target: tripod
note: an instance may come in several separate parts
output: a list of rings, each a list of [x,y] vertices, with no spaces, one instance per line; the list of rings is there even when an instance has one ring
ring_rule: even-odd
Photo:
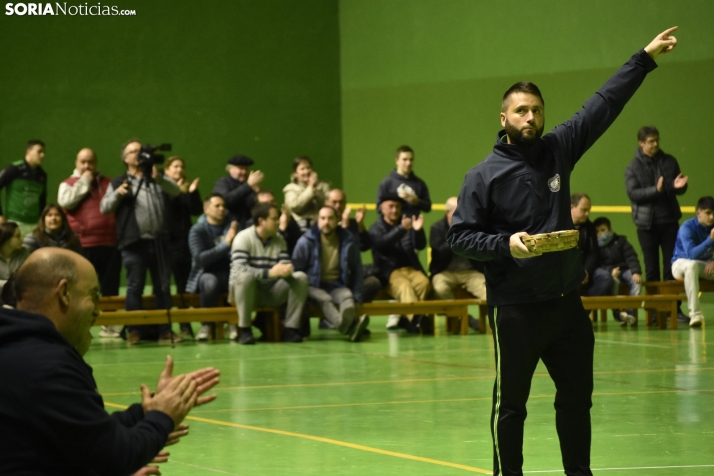
[[[171,268],[169,260],[167,256],[165,244],[169,241],[163,237],[167,234],[159,228],[164,228],[164,223],[159,223],[158,220],[166,215],[161,208],[163,204],[161,197],[160,192],[150,186],[155,183],[151,173],[153,168],[143,167],[140,181],[135,194],[137,200],[142,187],[146,183],[144,188],[149,208],[149,217],[150,221],[155,218],[157,223],[150,228],[158,230],[153,233],[153,239],[154,249],[159,280],[159,286],[167,315],[167,323],[169,327],[169,334],[172,349],[175,345],[173,329],[172,328],[170,279],[171,275]],[[152,279],[152,284],[156,288],[156,284]]]

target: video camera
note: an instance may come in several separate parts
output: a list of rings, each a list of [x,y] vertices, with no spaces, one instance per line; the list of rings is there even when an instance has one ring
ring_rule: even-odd
[[[157,152],[166,151],[171,151],[172,147],[171,144],[162,144],[158,146],[153,146],[149,144],[143,146],[140,150],[138,157],[139,166],[146,177],[151,177],[151,174],[153,166],[163,164],[165,157]]]

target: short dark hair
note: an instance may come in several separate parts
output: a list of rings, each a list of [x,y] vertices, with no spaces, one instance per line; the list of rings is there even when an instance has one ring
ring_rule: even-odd
[[[638,132],[637,136],[638,138],[638,142],[645,142],[648,136],[655,136],[659,137],[659,132],[657,128],[653,126],[643,126]]]
[[[45,148],[45,144],[43,141],[36,139],[32,139],[27,142],[26,148],[26,152],[36,145],[40,145],[43,148]]]
[[[307,156],[298,156],[293,159],[292,168],[293,166],[293,172],[295,172],[300,164],[304,162],[308,163],[311,168],[313,165],[312,160]]]
[[[543,105],[545,104],[541,92],[537,86],[533,83],[528,81],[522,81],[516,83],[509,88],[504,94],[502,100],[502,112],[506,112],[508,105],[508,100],[511,95],[517,93],[522,93],[531,94],[538,97],[541,101]]]
[[[0,224],[0,247],[2,247],[8,240],[14,236],[15,231],[18,227],[17,223],[10,221]]]
[[[414,154],[413,150],[410,146],[406,145],[401,145],[403,146],[398,147],[396,151],[395,159],[399,157],[401,153],[405,153],[406,152]]]
[[[276,209],[277,212],[277,207],[271,203],[262,202],[254,206],[251,212],[251,215],[253,220],[253,224],[257,226],[259,223],[259,219],[265,220],[269,215],[271,209]]]
[[[706,196],[701,198],[700,198],[697,203],[697,210],[703,210],[707,209],[714,210],[714,197],[710,196]]]
[[[611,230],[611,223],[609,219],[605,217],[599,217],[593,221],[593,226],[596,228],[602,225],[608,226],[606,227]]]
[[[571,205],[574,207],[578,205],[583,198],[587,198],[590,202],[591,201],[590,197],[585,193],[575,193],[571,195]]]
[[[225,203],[225,201],[224,197],[220,194],[216,193],[212,193],[210,194],[204,198],[203,202],[204,206],[208,205],[212,199],[217,197],[222,199]]]
[[[323,205],[320,209],[320,210],[325,209],[330,209],[333,213],[336,219],[337,218],[339,217],[337,210],[334,207],[327,205]]]

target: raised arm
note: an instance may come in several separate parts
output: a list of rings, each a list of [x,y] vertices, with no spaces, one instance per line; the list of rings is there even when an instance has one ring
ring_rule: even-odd
[[[673,27],[660,34],[647,46],[634,55],[589,99],[584,103],[583,108],[570,119],[554,128],[552,132],[544,136],[544,140],[553,146],[566,149],[569,153],[564,155],[573,159],[572,167],[580,158],[609,127],[618,116],[626,104],[639,87],[648,73],[654,70],[657,66],[654,59],[672,50],[677,43],[677,39],[670,34],[678,28]]]

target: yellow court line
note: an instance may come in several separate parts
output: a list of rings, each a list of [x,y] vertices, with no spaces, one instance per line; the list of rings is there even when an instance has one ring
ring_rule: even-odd
[[[631,206],[602,206],[592,206],[591,212],[600,213],[631,213]],[[366,209],[372,211],[376,210],[376,203],[349,203],[345,205],[354,209],[359,209],[364,205]],[[691,206],[680,206],[682,213],[695,213],[695,207]],[[445,204],[432,204],[432,210],[437,211],[445,211]]]
[[[186,420],[196,421],[218,425],[286,436],[293,437],[315,441],[383,455],[449,467],[482,474],[492,474],[492,471],[460,464],[385,450],[347,442],[305,434],[254,426],[203,418],[199,417],[187,416]],[[126,406],[105,402],[106,406],[125,409]]]
[[[383,380],[344,382],[330,382],[295,384],[281,384],[269,385],[247,386],[219,387],[213,389],[212,391],[226,391],[243,390],[266,389],[301,388],[342,386],[353,385],[397,384],[443,381],[460,381],[471,380],[494,379],[494,374],[482,376],[447,377]],[[635,369],[611,371],[595,371],[593,375],[615,375],[624,374],[647,373],[685,372],[700,371],[709,371],[714,370],[714,367],[704,367],[700,368],[650,369]],[[140,392],[119,392],[101,393],[106,397],[140,395]],[[544,377],[549,376],[548,372],[536,372],[533,377]]]
[[[187,420],[255,431],[310,440],[359,450],[389,456],[459,469],[482,474],[492,474],[491,471],[475,467],[402,453],[395,452],[337,440],[305,434],[260,427],[192,416],[186,416]],[[626,392],[616,392],[596,393],[592,396],[613,396],[659,394],[688,392],[695,393],[714,393],[714,390],[664,390],[660,391]],[[492,397],[484,397],[480,398],[447,400],[400,402],[403,403],[432,402],[469,401],[490,399]],[[126,409],[127,405],[121,405],[109,402],[104,402],[105,406],[121,409]],[[553,395],[537,395],[528,397],[532,399],[553,398]]]

